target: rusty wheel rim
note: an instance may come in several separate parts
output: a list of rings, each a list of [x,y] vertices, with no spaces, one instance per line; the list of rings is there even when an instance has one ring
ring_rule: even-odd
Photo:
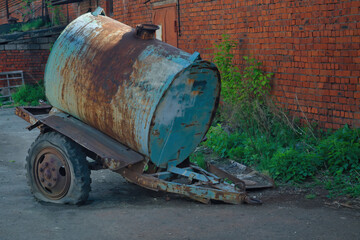
[[[67,161],[65,157],[59,151],[54,148],[49,147],[43,149],[36,157],[33,170],[35,181],[39,190],[44,194],[47,198],[55,200],[63,198],[67,193],[70,187],[71,175],[69,166]]]

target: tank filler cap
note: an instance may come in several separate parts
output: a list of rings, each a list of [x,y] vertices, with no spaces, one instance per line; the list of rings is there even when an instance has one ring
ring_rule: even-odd
[[[155,32],[160,28],[156,25],[152,24],[140,24],[136,26],[135,35],[138,38],[146,40],[153,39],[155,38]]]

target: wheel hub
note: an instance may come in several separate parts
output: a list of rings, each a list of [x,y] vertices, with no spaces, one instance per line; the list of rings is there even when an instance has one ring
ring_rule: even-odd
[[[71,176],[69,167],[67,162],[64,156],[57,150],[49,147],[42,150],[37,156],[35,161],[34,174],[37,184],[39,188],[43,193],[47,197],[51,199],[59,199],[66,195],[69,189],[70,185]]]

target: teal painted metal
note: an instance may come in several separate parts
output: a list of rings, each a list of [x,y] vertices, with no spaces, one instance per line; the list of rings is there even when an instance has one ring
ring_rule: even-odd
[[[185,160],[193,151],[203,138],[209,127],[216,110],[219,98],[220,88],[220,78],[219,73],[215,65],[201,59],[198,53],[190,54],[155,39],[140,39],[135,30],[128,26],[100,14],[86,13],[69,24],[56,41],[49,57],[45,72],[45,83],[46,95],[51,105],[68,113],[117,140],[132,149],[148,157],[156,166],[166,168],[169,161],[173,161],[178,164]]]
[[[186,177],[190,179],[194,179],[205,182],[210,182],[208,183],[215,184],[220,183],[220,179],[216,177],[217,178],[215,178],[211,176],[207,176],[203,174],[200,174],[195,172],[191,169],[187,169],[179,168],[174,166],[170,166],[167,170],[168,171],[171,173],[172,173]]]

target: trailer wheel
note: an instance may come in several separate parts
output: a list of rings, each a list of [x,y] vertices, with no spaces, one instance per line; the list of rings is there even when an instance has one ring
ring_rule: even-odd
[[[70,139],[56,132],[49,132],[39,135],[30,148],[26,160],[27,180],[32,192],[36,199],[46,202],[65,204],[80,204],[86,201],[88,197],[90,189],[90,171],[86,160],[86,156],[81,147]]]

